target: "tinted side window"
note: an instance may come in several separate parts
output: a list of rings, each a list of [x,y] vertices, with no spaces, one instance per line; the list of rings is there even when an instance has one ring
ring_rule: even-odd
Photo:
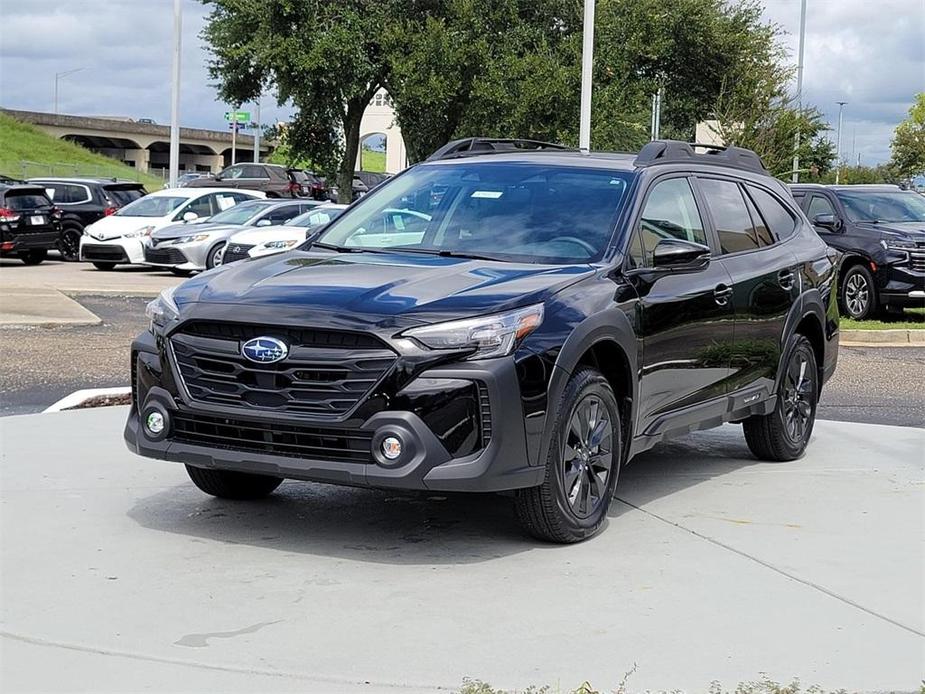
[[[260,219],[269,221],[273,225],[278,225],[290,220],[299,214],[299,205],[286,205],[278,208],[274,208]]]
[[[715,179],[701,179],[700,184],[715,224],[723,254],[753,250],[760,247],[745,200],[738,184],[734,182]]]
[[[823,214],[836,214],[835,210],[831,202],[823,196],[815,195],[811,199],[807,215],[811,221],[816,215]]]
[[[763,219],[776,239],[781,240],[785,239],[792,235],[796,227],[796,219],[786,207],[771,194],[759,188],[747,185],[747,190],[757,206]]]
[[[241,167],[242,171],[241,178],[268,178],[268,175],[264,167],[255,165],[245,165]]]
[[[753,200],[746,194],[744,197],[750,215],[757,240],[760,247],[770,246],[775,242],[771,234],[769,227],[759,212]]]
[[[214,213],[213,208],[213,203],[214,195],[210,194],[199,198],[190,203],[188,207],[182,212],[194,212],[201,218],[205,218],[209,217]]]
[[[703,224],[688,178],[672,178],[656,184],[646,201],[641,217],[639,235],[647,266],[651,264],[652,253],[661,239],[680,239],[708,245]]]

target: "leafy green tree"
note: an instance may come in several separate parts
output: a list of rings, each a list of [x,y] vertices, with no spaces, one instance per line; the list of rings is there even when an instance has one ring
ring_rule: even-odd
[[[892,153],[892,163],[895,168],[902,176],[911,177],[925,173],[925,91],[916,95],[914,104],[909,110],[907,118],[899,124],[895,130],[891,145]]]

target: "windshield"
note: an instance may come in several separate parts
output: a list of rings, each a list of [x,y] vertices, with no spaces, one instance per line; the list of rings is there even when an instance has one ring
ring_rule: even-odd
[[[321,246],[333,246],[339,249],[366,249],[467,256],[498,260],[555,264],[598,261],[606,250],[632,174],[625,172],[524,163],[472,163],[421,165],[382,185],[332,223],[318,240]]]
[[[913,192],[899,191],[876,192],[872,191],[838,191],[836,195],[845,207],[848,218],[855,222],[863,221],[892,222],[925,222],[925,198]]]
[[[141,217],[163,217],[170,214],[190,198],[184,197],[162,196],[147,196],[139,199],[118,210],[114,215],[118,216]]]
[[[268,207],[262,203],[245,202],[231,207],[209,218],[209,223],[214,223],[238,225],[246,224],[249,220]]]
[[[325,224],[337,218],[343,211],[342,209],[321,207],[302,214],[286,223],[286,226],[309,227]]]

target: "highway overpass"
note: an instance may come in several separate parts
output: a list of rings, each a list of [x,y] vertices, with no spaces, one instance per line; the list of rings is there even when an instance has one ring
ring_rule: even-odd
[[[134,167],[143,172],[158,172],[169,167],[170,126],[142,123],[127,119],[92,116],[79,116],[7,109],[0,109],[9,116],[34,125],[54,137],[71,141]],[[180,127],[180,171],[217,172],[231,163],[232,136],[230,130],[218,131]],[[237,160],[252,160],[254,137],[239,132],[237,138]],[[274,143],[261,143],[261,157],[272,151]]]

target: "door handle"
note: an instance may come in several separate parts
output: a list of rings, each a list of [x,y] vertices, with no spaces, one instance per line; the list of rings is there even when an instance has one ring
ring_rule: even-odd
[[[784,289],[789,290],[793,288],[794,282],[794,275],[793,271],[789,270],[781,270],[778,275],[778,282],[780,286]]]
[[[714,290],[714,298],[718,306],[726,306],[733,292],[733,288],[724,284],[718,284]]]

